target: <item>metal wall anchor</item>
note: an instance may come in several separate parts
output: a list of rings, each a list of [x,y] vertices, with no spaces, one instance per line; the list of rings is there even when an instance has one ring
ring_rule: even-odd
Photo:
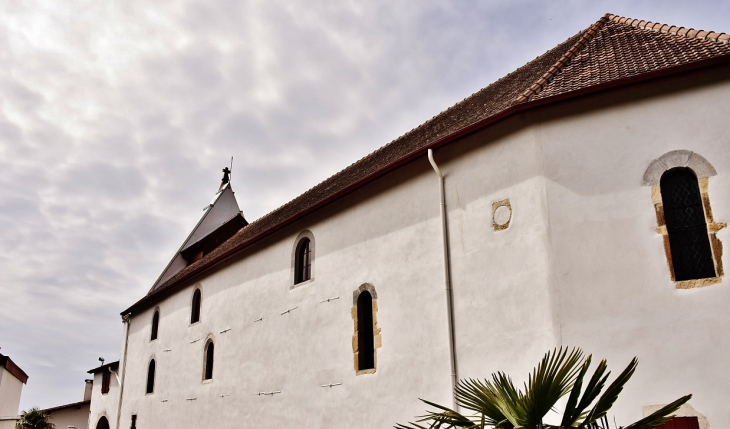
[[[297,306],[294,307],[289,309],[282,313],[280,314],[282,315],[290,313],[291,311],[296,309],[299,307]]]
[[[339,296],[334,297],[324,300],[318,302],[323,303],[329,302],[333,300],[339,299]]]
[[[343,383],[332,383],[323,385],[319,386],[321,387],[327,387],[331,388],[332,387],[341,385]]]

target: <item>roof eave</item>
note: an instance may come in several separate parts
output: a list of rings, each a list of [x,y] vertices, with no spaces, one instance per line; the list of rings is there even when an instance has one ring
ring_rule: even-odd
[[[66,409],[72,408],[76,408],[80,409],[81,407],[85,405],[89,405],[91,401],[90,400],[86,400],[86,401],[77,402],[49,408],[42,410],[43,411],[47,413],[50,413]]]
[[[429,149],[437,149],[519,113],[550,105],[636,84],[645,83],[662,78],[700,70],[730,63],[730,54],[631,76],[553,96],[517,104],[435,141],[401,158],[385,167],[358,181],[314,205],[279,223],[274,227],[228,250],[211,261],[203,268],[185,275],[158,292],[147,295],[119,314],[124,316],[143,308],[149,304],[167,296],[176,290],[185,282],[207,272],[234,255],[297,221],[342,198],[360,188],[378,179],[426,154]]]
[[[95,374],[103,371],[107,368],[112,368],[116,366],[118,369],[119,361],[115,361],[100,366],[87,371],[87,373],[91,374]]]

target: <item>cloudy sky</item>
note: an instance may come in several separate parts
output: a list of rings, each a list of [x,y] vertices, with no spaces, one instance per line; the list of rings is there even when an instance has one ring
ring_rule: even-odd
[[[0,2],[0,353],[7,354],[31,376],[21,399],[21,408],[54,406],[80,400],[87,370],[98,365],[97,357],[118,360],[122,329],[119,312],[143,296],[198,218],[220,184],[221,170],[234,155],[233,186],[246,217],[252,221],[598,20],[605,12],[700,29],[730,32],[730,1],[620,1],[420,0],[402,1],[240,0],[174,1],[104,0],[5,1]]]

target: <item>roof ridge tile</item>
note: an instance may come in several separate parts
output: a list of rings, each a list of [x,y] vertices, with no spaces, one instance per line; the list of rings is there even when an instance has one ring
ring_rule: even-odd
[[[629,18],[607,13],[607,18],[616,23],[628,25],[645,30],[691,38],[702,40],[710,40],[714,42],[726,44],[730,43],[730,34],[704,30],[696,30],[692,28],[678,27],[674,25],[665,24],[648,21]]]
[[[515,105],[527,101],[531,97],[541,91],[547,83],[551,81],[554,76],[558,74],[587,43],[600,29],[609,19],[608,13],[588,28],[580,39],[544,74],[531,86],[527,89],[510,104]]]

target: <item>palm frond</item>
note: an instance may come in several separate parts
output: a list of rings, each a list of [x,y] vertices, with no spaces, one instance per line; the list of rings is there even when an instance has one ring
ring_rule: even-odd
[[[670,420],[671,420],[670,414],[676,411],[682,405],[691,399],[692,395],[691,394],[680,398],[677,400],[663,407],[646,417],[625,427],[624,429],[652,429],[662,425]]]
[[[420,417],[415,421],[419,423],[408,422],[411,426],[400,424],[395,425],[395,429],[438,429],[442,428],[447,429],[455,428],[472,429],[480,429],[480,425],[476,422],[480,420],[476,418],[471,419],[449,408],[423,399],[419,399],[423,402],[442,411],[439,412],[430,412]],[[428,427],[420,425],[421,422],[432,422]]]
[[[600,361],[597,367],[587,385],[579,402],[572,407],[570,400],[566,407],[563,419],[561,426],[566,427],[572,427],[582,418],[586,417],[586,410],[600,394],[610,374],[607,370],[607,363],[605,359]],[[582,372],[579,378],[582,382],[585,372]],[[575,392],[579,395],[580,391],[575,391],[576,387],[574,385],[574,391],[571,395],[571,398]],[[590,355],[585,364],[589,365],[591,361]],[[587,365],[583,368],[587,371]],[[576,385],[579,384],[576,380]]]
[[[485,425],[495,426],[500,422],[507,419],[504,410],[507,406],[503,403],[505,402],[495,390],[486,381],[482,382],[478,380],[470,379],[466,380],[460,380],[455,389],[455,396],[460,407],[482,414],[485,418]]]
[[[539,365],[535,368],[525,384],[525,394],[521,405],[523,409],[520,422],[523,426],[534,427],[540,426],[545,415],[552,410],[558,400],[570,391],[577,375],[581,369],[583,351],[578,348],[569,349],[561,347],[545,354]]]
[[[638,364],[638,360],[635,356],[626,368],[622,372],[608,387],[598,400],[586,417],[582,424],[583,425],[594,422],[605,416],[616,400],[625,385],[634,373]],[[602,381],[605,381],[605,376]]]
[[[584,363],[580,372],[574,381],[568,401],[564,410],[563,417],[560,426],[563,427],[571,427],[572,425],[577,419],[580,414],[577,409],[578,400],[581,392],[584,377],[591,363],[592,356],[590,354],[584,362]]]

